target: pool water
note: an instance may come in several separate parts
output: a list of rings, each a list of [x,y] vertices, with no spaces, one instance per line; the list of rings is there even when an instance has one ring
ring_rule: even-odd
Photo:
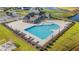
[[[24,30],[38,37],[42,40],[46,39],[49,35],[53,34],[53,30],[55,30],[59,28],[59,25],[55,24],[52,24],[48,25],[43,25],[33,26],[29,28],[28,28]]]

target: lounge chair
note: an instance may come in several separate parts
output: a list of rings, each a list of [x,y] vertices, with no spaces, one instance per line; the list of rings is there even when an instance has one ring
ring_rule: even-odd
[[[16,34],[20,32],[19,30],[16,30],[14,31]]]
[[[37,46],[38,46],[39,41],[38,41],[34,43],[36,47]]]
[[[31,45],[32,44],[34,39],[32,38],[28,40],[30,41]],[[34,44],[35,44],[35,43],[34,42]]]
[[[31,43],[34,47],[36,43],[33,41]]]
[[[21,37],[26,40],[27,39],[26,36]]]
[[[27,42],[29,42],[29,44],[32,37],[28,36],[30,37],[27,37]]]
[[[19,32],[16,34],[21,35],[22,32]]]
[[[27,37],[27,39],[31,39],[33,37],[28,36],[30,37]]]
[[[38,41],[35,43],[38,44],[40,42]]]
[[[32,41],[35,39],[31,38],[31,42]]]
[[[26,35],[26,34],[22,32],[20,33],[21,35],[20,36],[22,37]]]

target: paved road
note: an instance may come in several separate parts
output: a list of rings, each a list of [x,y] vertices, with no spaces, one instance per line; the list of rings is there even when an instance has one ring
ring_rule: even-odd
[[[6,16],[1,18],[0,19],[0,23],[8,22],[11,21],[18,20],[22,20],[22,17],[14,17]]]

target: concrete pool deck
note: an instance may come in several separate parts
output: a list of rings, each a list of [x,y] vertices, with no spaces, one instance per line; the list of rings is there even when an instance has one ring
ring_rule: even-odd
[[[35,39],[32,41],[36,42],[39,41],[38,45],[43,46],[49,41],[55,37],[57,36],[55,35],[57,35],[63,30],[69,26],[72,22],[69,22],[57,20],[47,20],[44,22],[42,22],[39,24],[25,23],[21,20],[18,21],[7,23],[6,24],[8,27],[14,30],[19,30],[19,31],[24,33],[27,34],[26,37],[28,36],[27,35],[31,37]],[[42,40],[38,37],[37,37],[34,35],[28,32],[24,31],[24,29],[29,28],[36,25],[47,24],[48,23],[52,23],[56,24],[60,26],[60,28],[56,30],[54,30],[54,33],[49,36],[44,40]]]

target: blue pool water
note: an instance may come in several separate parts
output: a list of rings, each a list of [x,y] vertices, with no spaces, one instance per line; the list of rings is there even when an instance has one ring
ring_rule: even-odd
[[[53,34],[53,31],[50,30],[55,30],[59,28],[59,25],[55,24],[51,24],[49,25],[43,25],[37,26],[33,26],[27,29],[24,30],[27,31],[32,34],[38,37],[42,40],[46,39],[49,35]]]
[[[78,14],[74,16],[69,19],[76,21],[79,21],[79,14]]]

